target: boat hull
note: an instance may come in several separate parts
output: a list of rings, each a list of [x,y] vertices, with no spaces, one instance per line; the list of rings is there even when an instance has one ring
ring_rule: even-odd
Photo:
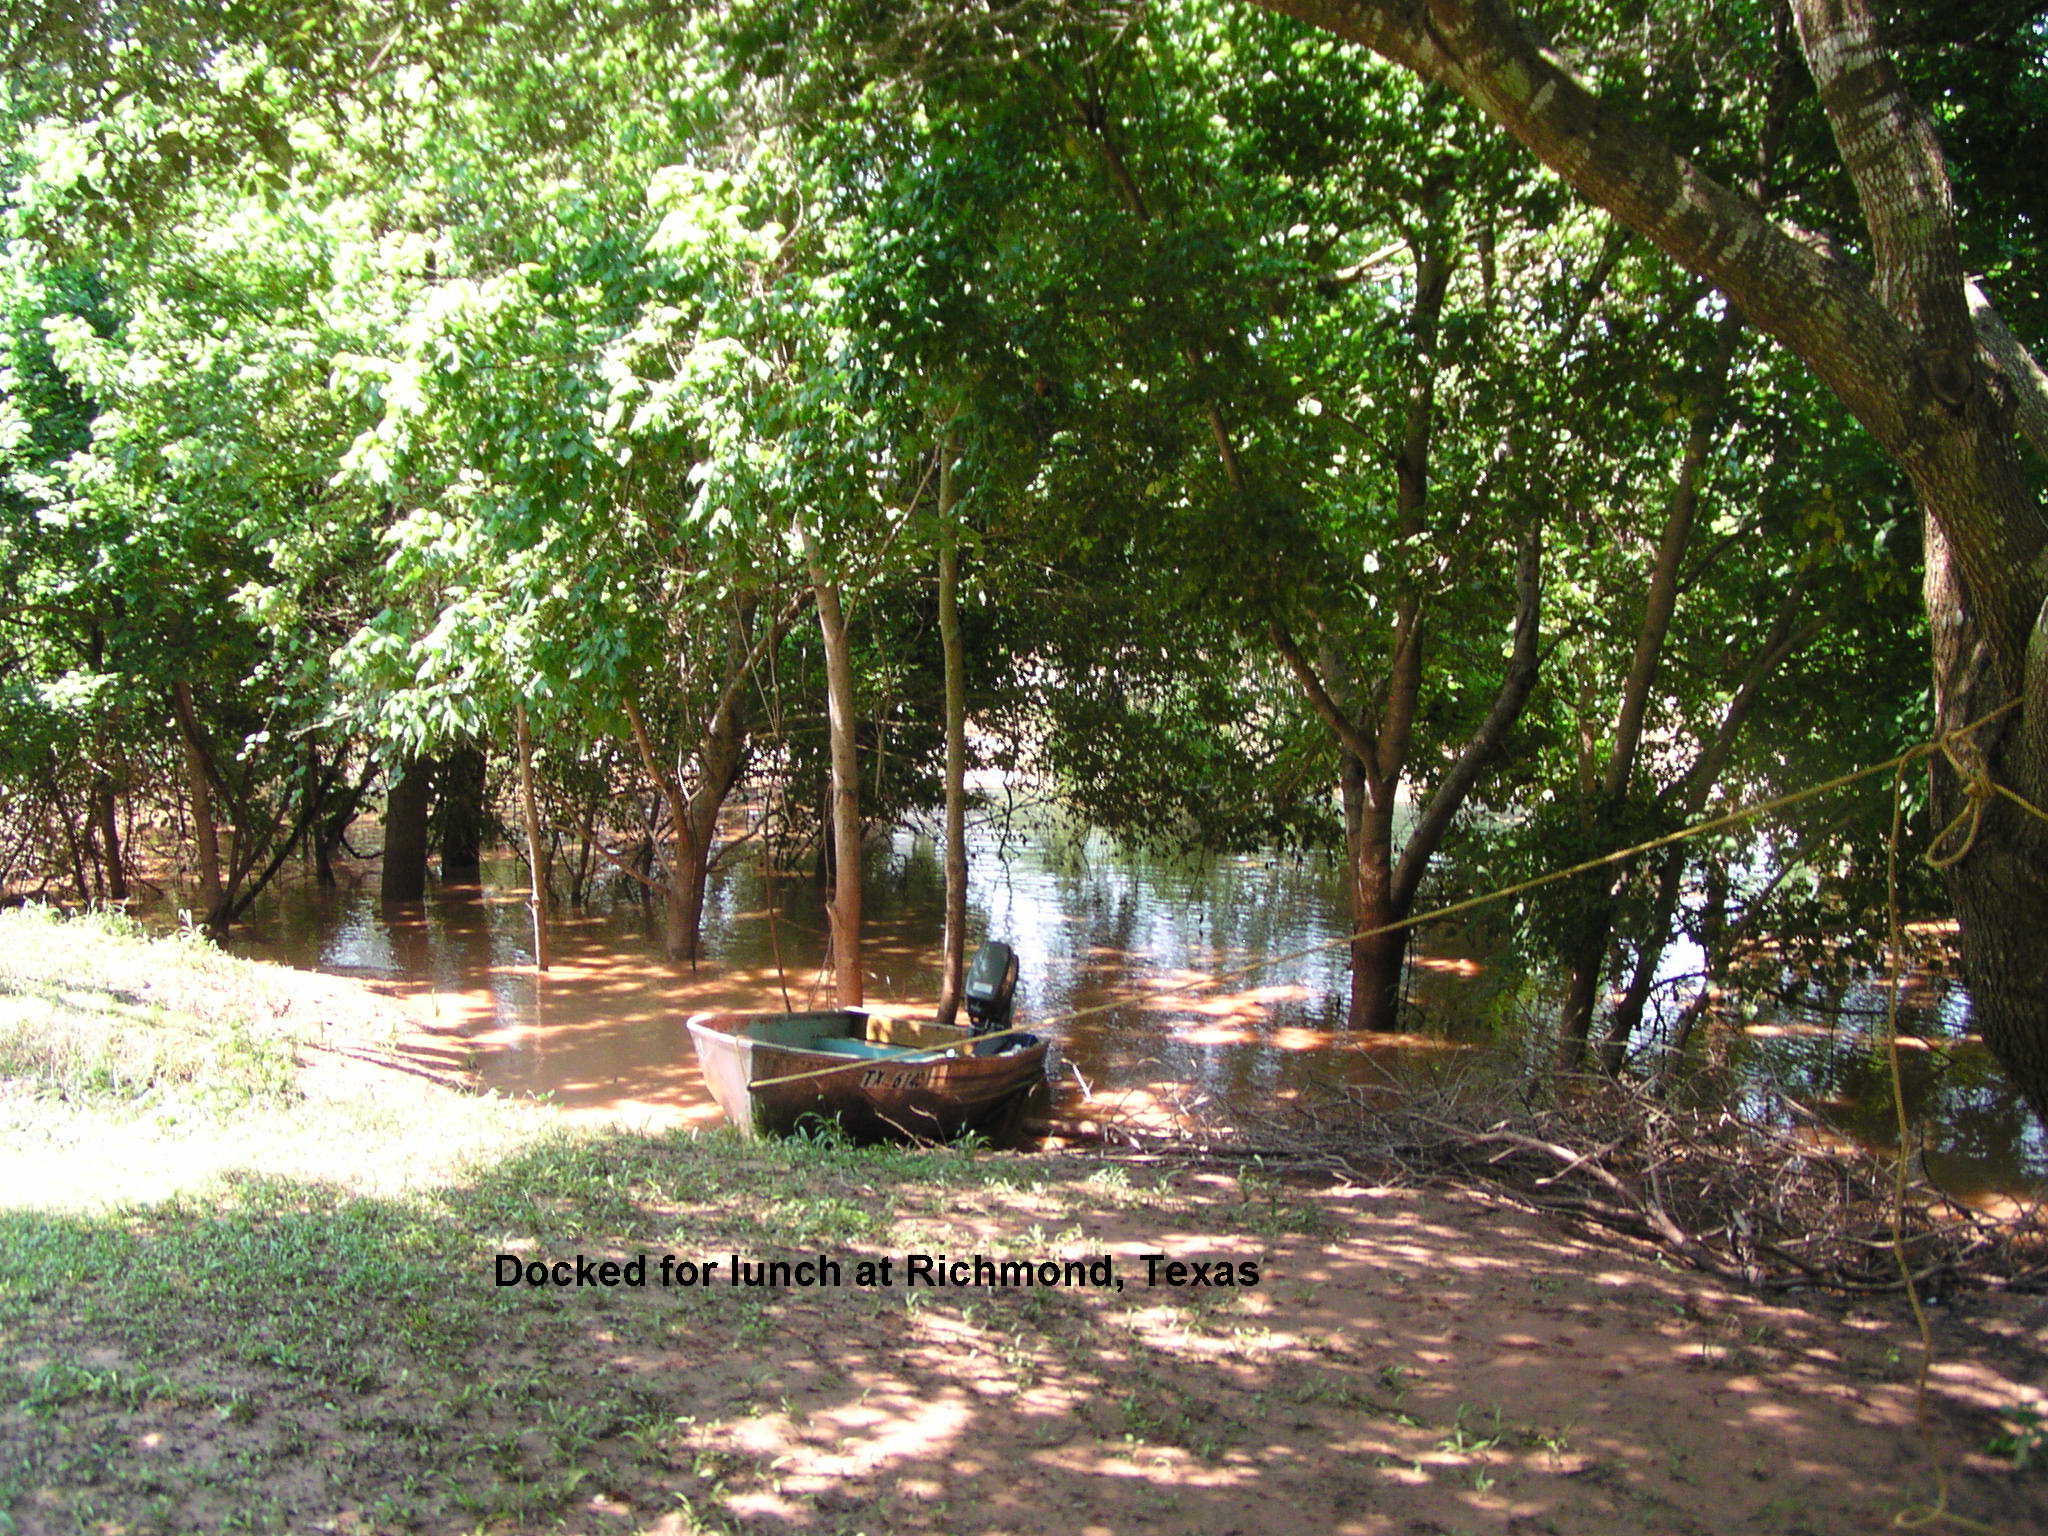
[[[1009,1037],[991,1054],[976,1054],[972,1031],[951,1026],[876,1018],[859,1009],[789,1014],[701,1013],[690,1018],[686,1027],[710,1091],[731,1123],[754,1136],[784,1135],[817,1124],[836,1124],[857,1140],[947,1141],[972,1131],[999,1137],[1045,1076],[1046,1044],[1031,1035]],[[823,1075],[777,1084],[769,1079],[823,1070]],[[921,1046],[926,1053],[907,1059],[894,1053]]]

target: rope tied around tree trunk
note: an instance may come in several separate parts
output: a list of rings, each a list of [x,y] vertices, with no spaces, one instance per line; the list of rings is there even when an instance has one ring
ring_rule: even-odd
[[[2048,825],[2048,813],[1993,777],[1982,753],[1977,750],[1973,738],[1974,731],[2019,705],[2017,697],[1974,723],[1938,738],[1939,748],[1960,781],[1966,804],[1935,836],[1921,857],[1933,869],[1945,871],[1961,863],[1975,848],[1986,809],[2001,795],[2030,815]],[[1960,831],[1963,839],[1951,854],[1940,851]]]

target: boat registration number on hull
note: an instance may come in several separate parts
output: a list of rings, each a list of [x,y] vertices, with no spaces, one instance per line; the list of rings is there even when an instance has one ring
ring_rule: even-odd
[[[923,1075],[894,1072],[872,1067],[861,1075],[859,1083],[862,1088],[881,1087],[906,1089],[922,1086],[924,1082]]]

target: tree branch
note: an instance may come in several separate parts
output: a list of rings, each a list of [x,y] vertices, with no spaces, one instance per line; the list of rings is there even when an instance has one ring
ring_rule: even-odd
[[[1311,704],[1337,737],[1342,747],[1358,761],[1370,777],[1378,777],[1377,755],[1373,745],[1347,716],[1331,695],[1314,667],[1302,653],[1284,624],[1275,618],[1269,626],[1274,643],[1300,683]]]
[[[2048,377],[2029,350],[2002,320],[1988,294],[1974,278],[1965,282],[1966,297],[1980,354],[1993,365],[2010,391],[2010,402],[2017,427],[2038,453],[2048,458]]]
[[[1440,781],[1421,811],[1396,868],[1392,882],[1396,904],[1405,911],[1428,864],[1468,795],[1526,706],[1538,674],[1542,580],[1543,523],[1533,518],[1526,532],[1516,570],[1518,604],[1508,665],[1489,713]]]

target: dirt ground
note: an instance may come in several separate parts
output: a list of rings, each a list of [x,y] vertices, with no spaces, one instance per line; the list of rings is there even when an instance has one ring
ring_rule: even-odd
[[[1296,1530],[1410,1536],[1438,1533],[1845,1533],[1877,1530],[1934,1495],[1937,1458],[1953,1480],[1954,1509],[2017,1536],[2048,1523],[2048,1484],[1985,1453],[1999,1427],[1993,1411],[2039,1393],[2041,1315],[1975,1333],[1948,1326],[1928,1437],[1914,1432],[1908,1337],[1893,1319],[1769,1305],[1573,1240],[1483,1200],[1444,1192],[1357,1188],[1246,1198],[1234,1178],[1194,1172],[1173,1176],[1161,1210],[1117,1210],[1085,1223],[1089,1248],[1259,1260],[1263,1280],[1252,1292],[1156,1291],[1089,1296],[1040,1312],[1011,1295],[949,1308],[849,1307],[834,1296],[794,1292],[751,1348],[685,1336],[669,1351],[621,1356],[614,1365],[655,1378],[685,1373],[699,1418],[691,1444],[715,1466],[716,1507],[741,1529],[771,1531],[1083,1532]],[[990,1210],[933,1212],[921,1223],[936,1244],[1016,1247],[1022,1213],[998,1201]],[[679,1515],[648,1529],[690,1531]]]
[[[1928,1434],[1914,1431],[1909,1334],[1893,1313],[1769,1305],[1577,1240],[1477,1197],[1420,1189],[1294,1189],[1189,1169],[1132,1188],[1076,1163],[1027,1186],[918,1191],[896,1201],[888,1232],[801,1248],[749,1241],[679,1206],[666,1250],[687,1255],[922,1252],[1117,1255],[1123,1291],[518,1291],[461,1362],[429,1356],[372,1370],[339,1400],[332,1379],[295,1379],[287,1352],[251,1363],[223,1333],[201,1332],[167,1388],[126,1406],[75,1402],[59,1421],[122,1459],[195,1469],[250,1463],[260,1481],[186,1490],[164,1528],[227,1529],[254,1507],[281,1529],[1027,1533],[1315,1531],[1410,1536],[1432,1533],[1848,1533],[1880,1530],[1934,1498],[1937,1462],[1951,1478],[1954,1511],[2013,1536],[2045,1528],[2048,1481],[1990,1452],[2004,1409],[2041,1398],[2042,1309],[1970,1307],[1972,1322],[1945,1315]],[[475,1523],[453,1506],[407,1502],[407,1488],[437,1462],[413,1444],[454,1431],[468,1448],[442,1468],[459,1482],[494,1457],[499,1484],[474,1484]],[[1144,1287],[1142,1253],[1258,1262],[1260,1284],[1228,1291]],[[20,1531],[158,1529],[120,1497],[106,1523],[41,1518],[33,1497],[14,1507]],[[526,1255],[660,1253],[665,1245],[616,1233],[604,1241],[511,1243]],[[49,1341],[111,1375],[140,1363],[76,1335]],[[235,1389],[197,1412],[178,1381]],[[539,1394],[458,1389],[511,1381],[546,1384]],[[137,1485],[133,1471],[111,1467],[106,1491]]]
[[[1845,1536],[1923,1522],[1945,1476],[1958,1530],[2048,1530],[2048,1451],[2026,1415],[2048,1412],[2048,1302],[2037,1296],[1940,1297],[1928,1422],[1914,1426],[1915,1333],[1896,1300],[1766,1302],[1465,1190],[1296,1179],[1275,1170],[1060,1155],[877,1152],[558,1122],[526,1104],[487,1153],[396,1194],[383,1174],[359,1187],[205,1157],[206,1187],[120,1208],[61,1210],[17,1187],[0,1213],[0,1529],[26,1533],[224,1530],[857,1533],[1258,1533]],[[494,1257],[834,1257],[842,1263],[938,1252],[1029,1260],[1112,1256],[1122,1288],[836,1287],[500,1288]],[[365,1167],[384,1168],[431,1123],[480,1102],[435,1078],[379,1066],[350,1049],[347,1092],[389,1093],[388,1118],[347,1121]],[[1256,1286],[1147,1285],[1145,1255],[1258,1267]],[[317,1076],[303,1114],[345,1090]],[[331,1075],[339,1053],[320,1049],[306,1070]]]

